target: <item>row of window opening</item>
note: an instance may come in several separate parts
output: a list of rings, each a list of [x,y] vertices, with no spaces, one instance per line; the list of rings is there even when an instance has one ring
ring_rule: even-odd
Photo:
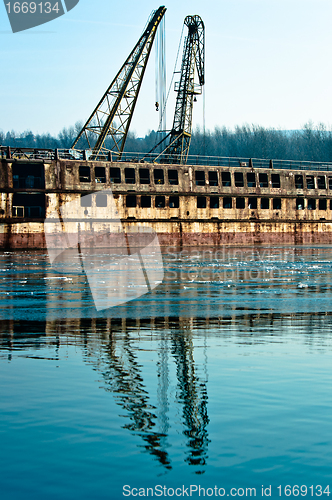
[[[96,207],[107,207],[108,201],[107,195],[99,193],[94,195],[81,195],[81,206],[86,208],[92,206],[92,200],[94,196],[95,201],[94,203]],[[137,199],[136,195],[126,195],[126,207],[131,208],[136,207],[137,203]],[[140,203],[142,208],[151,208],[152,205],[151,201],[153,197],[149,196],[143,196],[142,194]],[[179,196],[169,196],[168,200],[168,204],[169,208],[179,208]],[[155,196],[155,207],[160,208],[165,208],[166,205],[165,196]]]
[[[195,170],[195,182],[197,186],[205,186],[206,182],[206,172],[202,170]],[[231,172],[227,171],[225,172],[221,172],[221,185],[224,187],[231,187],[232,183]],[[234,183],[235,187],[245,187],[244,173],[242,172],[234,172]],[[210,186],[219,186],[218,177],[218,171],[207,171],[208,177],[208,181]],[[269,179],[268,174],[264,173],[258,173],[258,183],[259,187],[269,187]],[[257,187],[256,174],[253,172],[247,172],[246,177],[248,187]],[[273,188],[280,188],[280,174],[271,174],[271,183]]]
[[[136,172],[134,168],[126,167],[128,168],[124,168],[124,182],[127,184],[136,184]],[[84,166],[79,166],[79,178],[81,183],[87,182],[91,183],[91,172],[90,167]],[[140,184],[144,184],[148,185],[151,183],[150,174],[150,170],[147,168],[139,168],[138,171]],[[113,183],[118,184],[122,182],[121,173],[121,169],[118,167],[110,167],[110,181]],[[96,183],[106,183],[106,167],[95,167],[95,179]],[[154,169],[153,174],[154,184],[165,184],[165,177],[163,169]],[[172,185],[178,185],[178,171],[174,169],[167,169],[168,184]]]
[[[259,208],[263,210],[273,209],[274,210],[281,210],[281,198],[263,198],[251,197],[247,198],[241,197],[235,197],[237,198],[213,196],[208,197],[204,196],[197,196],[197,209],[206,209],[209,204],[210,209],[218,209],[221,207],[225,209],[243,209],[248,208],[254,210]],[[160,196],[140,195],[140,204],[141,208],[152,208],[152,199],[154,198],[155,208],[179,208],[179,196]],[[314,210],[317,208],[320,210],[327,210],[328,204],[326,199],[302,198],[296,198],[296,209],[301,210],[305,208],[309,210]],[[107,194],[95,194],[95,207],[107,207]],[[125,204],[127,208],[135,208],[138,203],[138,196],[134,195],[127,195]],[[81,207],[92,207],[92,195],[81,195]],[[332,211],[332,200],[329,200],[329,207]]]
[[[304,189],[305,185],[307,189],[327,189],[327,184],[325,175],[320,176],[306,175],[299,174],[295,176],[295,185],[296,189]],[[195,182],[197,186],[205,186],[207,173],[209,186],[219,186],[218,171],[211,171],[195,170]],[[265,188],[269,187],[269,175],[266,173],[258,173],[258,178],[257,180],[255,172],[246,172],[247,187],[260,187]],[[124,182],[127,184],[136,184],[136,169],[128,167],[124,169]],[[149,168],[138,168],[139,183],[147,185],[151,183],[150,172]],[[91,182],[91,171],[90,167],[84,166],[79,166],[79,173],[80,182]],[[110,181],[116,184],[122,182],[120,167],[110,167]],[[95,181],[98,183],[106,183],[106,167],[95,167]],[[163,169],[153,169],[153,179],[155,184],[165,184],[165,173]],[[179,185],[177,169],[167,169],[168,184],[173,185]],[[232,184],[231,171],[221,172],[221,183],[223,187],[231,187]],[[234,183],[235,187],[245,187],[244,172],[234,172]],[[272,188],[280,188],[280,174],[271,174],[271,184]],[[332,177],[328,177],[328,187],[332,190]]]
[[[318,176],[297,174],[299,175],[295,175],[295,187],[298,189],[304,189],[304,180],[307,189],[317,189],[321,190],[327,188],[326,178],[325,175]],[[253,172],[247,172],[246,175],[247,187],[258,187],[265,188],[269,187],[269,175],[266,173],[258,173],[258,184],[257,181],[256,174]],[[234,183],[235,187],[245,187],[245,180],[243,172],[234,172]],[[231,172],[221,172],[221,183],[223,187],[229,187],[232,185]],[[199,170],[195,172],[195,180],[197,186],[204,186],[206,182],[205,175],[205,171]],[[208,172],[209,186],[218,186],[218,176],[216,171]],[[271,174],[271,184],[272,188],[281,188],[280,174]],[[332,177],[328,177],[328,183],[329,189],[332,189]]]

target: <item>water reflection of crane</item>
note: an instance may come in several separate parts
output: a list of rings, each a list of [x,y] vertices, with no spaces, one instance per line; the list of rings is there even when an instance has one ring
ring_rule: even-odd
[[[184,427],[183,434],[187,439],[186,445],[189,450],[186,459],[188,464],[196,466],[204,466],[206,461],[208,442],[207,425],[209,421],[207,411],[207,396],[206,381],[199,378],[196,373],[194,357],[194,349],[191,330],[184,331],[180,325],[175,334],[173,328],[168,331],[163,331],[159,337],[157,371],[156,369],[157,386],[157,406],[151,404],[151,395],[148,388],[152,380],[145,381],[143,377],[143,366],[139,360],[139,352],[135,346],[134,341],[125,324],[121,324],[120,328],[121,336],[117,333],[119,329],[112,325],[112,331],[106,348],[93,364],[97,364],[97,369],[102,373],[106,389],[114,394],[116,403],[126,412],[124,416],[130,420],[122,427],[137,434],[143,439],[146,451],[150,453],[166,468],[171,469],[171,459],[168,451],[169,445],[168,440],[170,424],[168,415],[169,405],[169,362],[171,353],[176,365],[177,389],[176,399],[178,403],[182,405],[182,423]],[[201,468],[195,472],[203,472]]]
[[[195,467],[195,473],[202,473],[206,460],[209,441],[207,427],[208,423],[206,375],[200,377],[194,357],[194,349],[191,318],[162,318],[152,321],[116,321],[103,318],[96,319],[81,318],[63,321],[29,322],[0,321],[0,347],[11,355],[13,349],[26,349],[30,342],[34,350],[51,344],[58,350],[63,340],[68,341],[68,333],[74,336],[78,333],[79,341],[85,352],[85,358],[103,378],[105,389],[113,394],[117,405],[121,408],[121,417],[126,419],[123,428],[139,436],[143,441],[145,450],[149,453],[166,469],[172,469],[170,453],[170,428],[175,425],[170,420],[169,410],[174,404],[170,396],[175,386],[171,385],[172,359],[175,363],[176,385],[175,404],[181,407],[181,417],[182,434],[185,438],[186,462]],[[149,332],[153,331],[153,336],[149,335],[148,340],[152,342],[151,351],[157,352],[157,363],[147,377],[144,372],[146,365],[140,360],[142,349],[141,344],[137,346],[137,331],[140,335],[139,342],[146,341],[143,337],[145,328]],[[155,403],[153,392],[156,388],[157,395]],[[157,347],[153,344],[157,339]]]
[[[178,399],[183,405],[183,419],[186,426],[184,433],[188,438],[189,455],[186,460],[191,465],[205,465],[206,461],[208,442],[208,438],[207,425],[209,421],[207,410],[207,392],[206,381],[202,382],[196,374],[195,369],[195,364],[193,355],[194,349],[191,332],[182,333],[184,334],[172,335],[172,353],[176,363],[179,394]]]
[[[167,468],[170,468],[170,460],[167,452],[164,448],[166,434],[154,431],[157,419],[156,412],[156,407],[149,403],[149,394],[145,386],[141,371],[142,365],[140,365],[135,349],[131,345],[131,337],[127,333],[121,338],[121,353],[117,354],[117,344],[120,344],[111,334],[110,340],[105,353],[104,365],[102,372],[107,389],[116,395],[116,401],[126,412],[126,416],[131,421],[123,426],[123,427],[140,435],[144,441],[146,450],[156,457],[161,464]]]

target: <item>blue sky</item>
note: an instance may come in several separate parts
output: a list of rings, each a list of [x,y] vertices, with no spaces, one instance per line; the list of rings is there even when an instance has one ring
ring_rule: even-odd
[[[210,129],[224,125],[231,128],[238,124],[251,123],[285,129],[301,128],[310,119],[316,124],[322,122],[331,126],[332,80],[332,0],[256,0],[180,1],[171,0],[166,3],[166,36],[167,88],[171,78],[185,15],[199,14],[206,26],[206,66],[205,105],[206,127]],[[36,133],[48,132],[55,134],[79,120],[86,120],[138,39],[151,12],[163,4],[149,1],[80,0],[79,4],[65,15],[45,25],[12,35],[4,4],[0,4],[0,57],[2,70],[0,81],[0,129],[22,132],[29,129]],[[155,110],[155,53],[150,58],[131,128],[140,136],[158,127],[158,114]],[[194,126],[203,124],[203,99],[199,98],[194,110]],[[171,126],[176,94],[172,90],[167,115],[167,128]]]

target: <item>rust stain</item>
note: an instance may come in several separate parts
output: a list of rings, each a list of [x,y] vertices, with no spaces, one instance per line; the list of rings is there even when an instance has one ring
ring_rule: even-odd
[[[168,182],[168,172],[176,167],[168,165],[143,165],[149,176],[149,185],[140,181],[141,164],[112,162],[93,162],[58,159],[44,164],[45,174],[45,189],[37,189],[38,193],[44,193],[46,218],[55,209],[64,229],[60,209],[63,204],[78,198],[85,194],[111,188],[120,219],[130,225],[144,224],[152,227],[158,234],[162,245],[200,245],[249,244],[284,243],[289,244],[332,243],[332,191],[329,175],[326,171],[293,171],[259,168],[252,166],[227,167],[177,166],[178,184]],[[14,193],[35,193],[37,188],[28,187],[20,188],[13,184],[12,166],[16,160],[2,160],[1,190],[5,195],[2,200],[4,230],[1,246],[7,248],[45,248],[45,237],[43,227],[39,220],[27,217],[21,218],[14,211],[11,201]],[[295,176],[302,176],[305,185],[305,177],[325,177],[325,189],[318,189],[318,180],[315,180],[315,189],[295,187]],[[231,186],[222,186],[222,172],[228,172],[232,180]],[[217,172],[218,185],[209,185],[208,172]],[[204,186],[196,183],[195,171],[203,172],[205,176]],[[163,184],[154,180],[154,169],[163,170]],[[246,173],[255,174],[256,186],[248,185]],[[111,182],[110,168],[119,172],[119,181]],[[280,177],[280,187],[273,187],[271,173]],[[93,227],[95,234],[104,230],[105,225],[95,223]],[[95,169],[104,170],[105,182],[100,182]],[[235,174],[242,174],[243,186],[235,185]],[[133,184],[126,179],[126,169],[131,169],[134,180]],[[267,175],[268,185],[261,185],[259,173]],[[90,175],[86,181],[81,171],[81,167],[88,168]],[[297,209],[297,199],[306,200],[303,209]],[[249,198],[257,198],[257,208],[249,204]],[[92,218],[100,215],[96,207],[92,207]],[[219,209],[210,197],[219,198]],[[326,200],[326,209],[322,210],[323,203],[319,204],[322,199]],[[145,206],[142,202],[142,196],[146,196]],[[312,210],[312,199],[316,207]],[[27,162],[27,178],[29,166]]]

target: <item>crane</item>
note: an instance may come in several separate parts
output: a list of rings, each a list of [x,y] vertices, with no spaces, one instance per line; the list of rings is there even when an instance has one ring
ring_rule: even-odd
[[[165,155],[164,163],[173,164],[186,164],[191,140],[193,103],[196,99],[195,96],[202,93],[202,87],[205,82],[205,31],[204,24],[200,16],[196,15],[192,16],[187,16],[184,21],[184,25],[188,27],[188,34],[185,40],[181,68],[180,81],[176,83],[175,88],[177,94],[175,110],[172,128],[170,132],[156,147],[168,137],[170,137],[168,145],[159,156]],[[199,84],[195,84],[195,68],[197,71]]]
[[[104,155],[113,150],[120,160],[122,154],[145,71],[157,29],[166,11],[165,7],[161,6],[151,14],[143,33],[121,68],[73,143],[72,149],[83,144],[83,149],[87,147],[92,150],[91,160],[96,159],[100,155]],[[104,142],[110,142],[107,148]]]

